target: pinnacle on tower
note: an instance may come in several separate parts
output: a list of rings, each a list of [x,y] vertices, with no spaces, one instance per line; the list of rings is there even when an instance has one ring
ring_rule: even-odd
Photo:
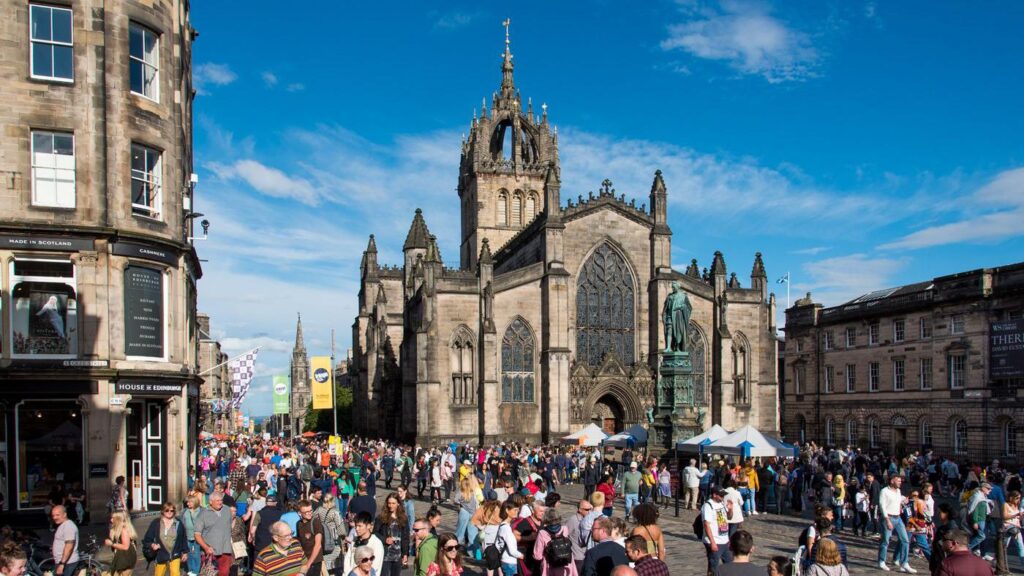
[[[297,322],[295,344],[294,348],[294,352],[301,352],[303,355],[305,352],[304,339],[301,318],[301,313],[298,313],[298,318]]]
[[[436,236],[430,234],[427,249],[424,261],[427,262],[441,263],[442,261],[436,240]]]
[[[686,270],[686,275],[696,279],[701,279],[701,272],[699,268],[697,263],[697,259],[693,258]]]
[[[426,249],[429,243],[430,235],[429,231],[422,215],[422,210],[417,208],[407,237],[403,246],[403,250],[416,249]]]
[[[486,238],[482,238],[482,246],[478,261],[479,264],[485,265],[489,265],[493,264],[493,260],[491,251],[489,245],[489,240]]]
[[[714,253],[714,257],[711,269],[711,274],[714,276],[721,275],[723,276],[727,274],[726,266],[723,255],[719,250]]]
[[[509,33],[510,19],[506,18],[503,23],[505,30],[505,50],[503,55],[501,92],[504,99],[510,100],[516,96],[516,92],[513,77],[513,70],[514,66],[512,60],[513,57],[510,50],[510,42]]]
[[[377,253],[377,249],[375,241],[375,237],[374,234],[370,234],[368,244],[366,251],[368,253]]]
[[[767,277],[761,253],[757,252],[755,255],[755,258],[751,275],[752,278],[759,277],[763,278]]]

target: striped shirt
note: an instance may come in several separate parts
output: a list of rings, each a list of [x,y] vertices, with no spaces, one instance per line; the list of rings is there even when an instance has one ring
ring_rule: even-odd
[[[304,553],[298,541],[293,539],[288,548],[282,554],[274,544],[270,544],[257,554],[253,569],[254,576],[291,576],[299,573],[304,563]]]

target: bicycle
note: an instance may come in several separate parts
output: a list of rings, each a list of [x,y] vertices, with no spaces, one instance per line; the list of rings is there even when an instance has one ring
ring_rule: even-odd
[[[38,537],[30,537],[22,544],[26,551],[27,556],[26,569],[26,574],[30,576],[37,576],[56,575],[55,563],[47,548],[37,548]],[[99,548],[96,537],[91,535],[84,545],[80,542],[79,549],[79,561],[74,575],[66,574],[62,576],[99,576],[109,568],[95,558]]]
[[[90,535],[85,546],[79,545],[79,562],[75,574],[66,576],[99,576],[103,573],[109,571],[109,566],[95,558],[99,550],[99,546],[95,535]]]

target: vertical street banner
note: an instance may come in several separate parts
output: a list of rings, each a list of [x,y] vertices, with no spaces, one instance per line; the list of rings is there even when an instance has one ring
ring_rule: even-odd
[[[310,358],[312,402],[312,409],[317,410],[332,409],[334,397],[333,376],[331,368],[331,358],[328,356],[316,356]]]
[[[1007,379],[1024,377],[1024,319],[1012,320],[992,323],[989,331],[990,341],[990,380]]]
[[[290,391],[289,378],[287,375],[273,375],[273,414],[289,414],[289,395]]]
[[[229,374],[232,390],[232,407],[236,408],[239,407],[247,394],[250,384],[255,372],[255,361],[260,348],[258,347],[229,361],[228,366]]]

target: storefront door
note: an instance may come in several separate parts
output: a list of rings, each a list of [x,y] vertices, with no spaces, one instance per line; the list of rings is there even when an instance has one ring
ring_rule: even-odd
[[[130,413],[128,420],[126,455],[128,476],[126,482],[128,490],[129,508],[136,511],[149,510],[159,510],[166,497],[167,483],[165,470],[166,462],[165,428],[166,424],[166,406],[163,400],[136,400],[129,403]]]

